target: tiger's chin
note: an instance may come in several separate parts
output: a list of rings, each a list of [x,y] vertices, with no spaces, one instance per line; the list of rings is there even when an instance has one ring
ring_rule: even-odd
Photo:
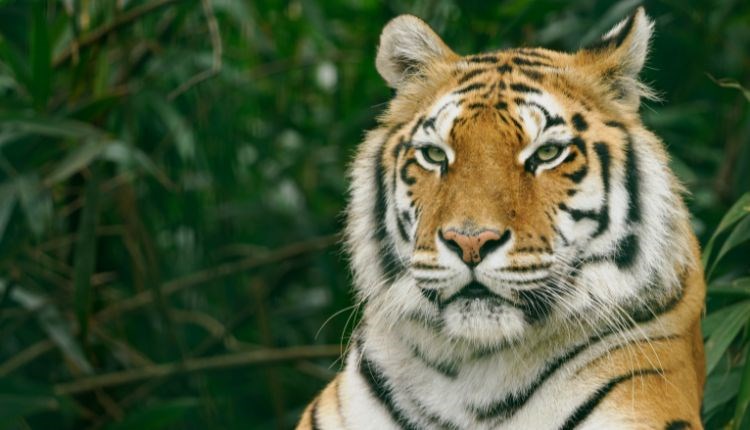
[[[522,311],[501,299],[491,298],[458,298],[443,309],[443,329],[448,337],[466,342],[481,348],[489,348],[493,349],[513,344],[521,339],[530,327]]]

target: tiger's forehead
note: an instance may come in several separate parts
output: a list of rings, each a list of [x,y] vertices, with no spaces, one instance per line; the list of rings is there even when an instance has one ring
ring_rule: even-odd
[[[515,70],[520,62],[528,67],[538,68],[537,62],[527,61],[507,53],[470,57],[457,63],[454,71],[455,79],[439,91],[434,101],[423,108],[414,117],[409,138],[414,144],[450,145],[454,142],[457,126],[470,127],[482,118],[483,122],[491,121],[499,129],[515,136],[517,141],[523,143],[533,143],[542,140],[568,140],[571,135],[564,118],[568,116],[558,96],[541,85],[540,79],[533,80]],[[476,68],[477,64],[490,63],[494,66]]]

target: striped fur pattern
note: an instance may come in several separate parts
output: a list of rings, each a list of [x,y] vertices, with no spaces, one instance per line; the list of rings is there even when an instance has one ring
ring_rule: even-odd
[[[395,18],[383,30],[377,61],[378,71],[396,92],[378,127],[367,135],[353,164],[347,235],[358,296],[364,307],[363,321],[355,332],[341,373],[307,408],[297,428],[301,429],[699,429],[704,367],[699,321],[705,290],[696,242],[662,143],[642,125],[638,112],[641,98],[653,95],[637,78],[645,60],[653,24],[640,8],[605,35],[599,44],[572,54],[525,48],[462,57],[452,52],[426,24],[411,15]]]

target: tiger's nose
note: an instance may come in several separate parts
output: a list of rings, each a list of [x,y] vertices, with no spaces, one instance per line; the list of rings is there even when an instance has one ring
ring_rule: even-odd
[[[439,237],[444,244],[461,258],[468,266],[475,266],[485,257],[493,251],[507,242],[510,238],[511,234],[510,230],[506,229],[502,235],[494,230],[486,229],[468,234],[452,229],[444,231],[439,230]]]

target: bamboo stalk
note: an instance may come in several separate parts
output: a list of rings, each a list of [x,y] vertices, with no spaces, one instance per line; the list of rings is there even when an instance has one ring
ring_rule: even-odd
[[[189,359],[182,362],[174,362],[86,377],[55,385],[54,390],[57,395],[66,395],[92,391],[100,388],[130,383],[145,379],[168,376],[174,374],[246,366],[268,365],[301,360],[338,357],[341,352],[340,345],[314,345],[272,349],[264,349],[200,358]]]

